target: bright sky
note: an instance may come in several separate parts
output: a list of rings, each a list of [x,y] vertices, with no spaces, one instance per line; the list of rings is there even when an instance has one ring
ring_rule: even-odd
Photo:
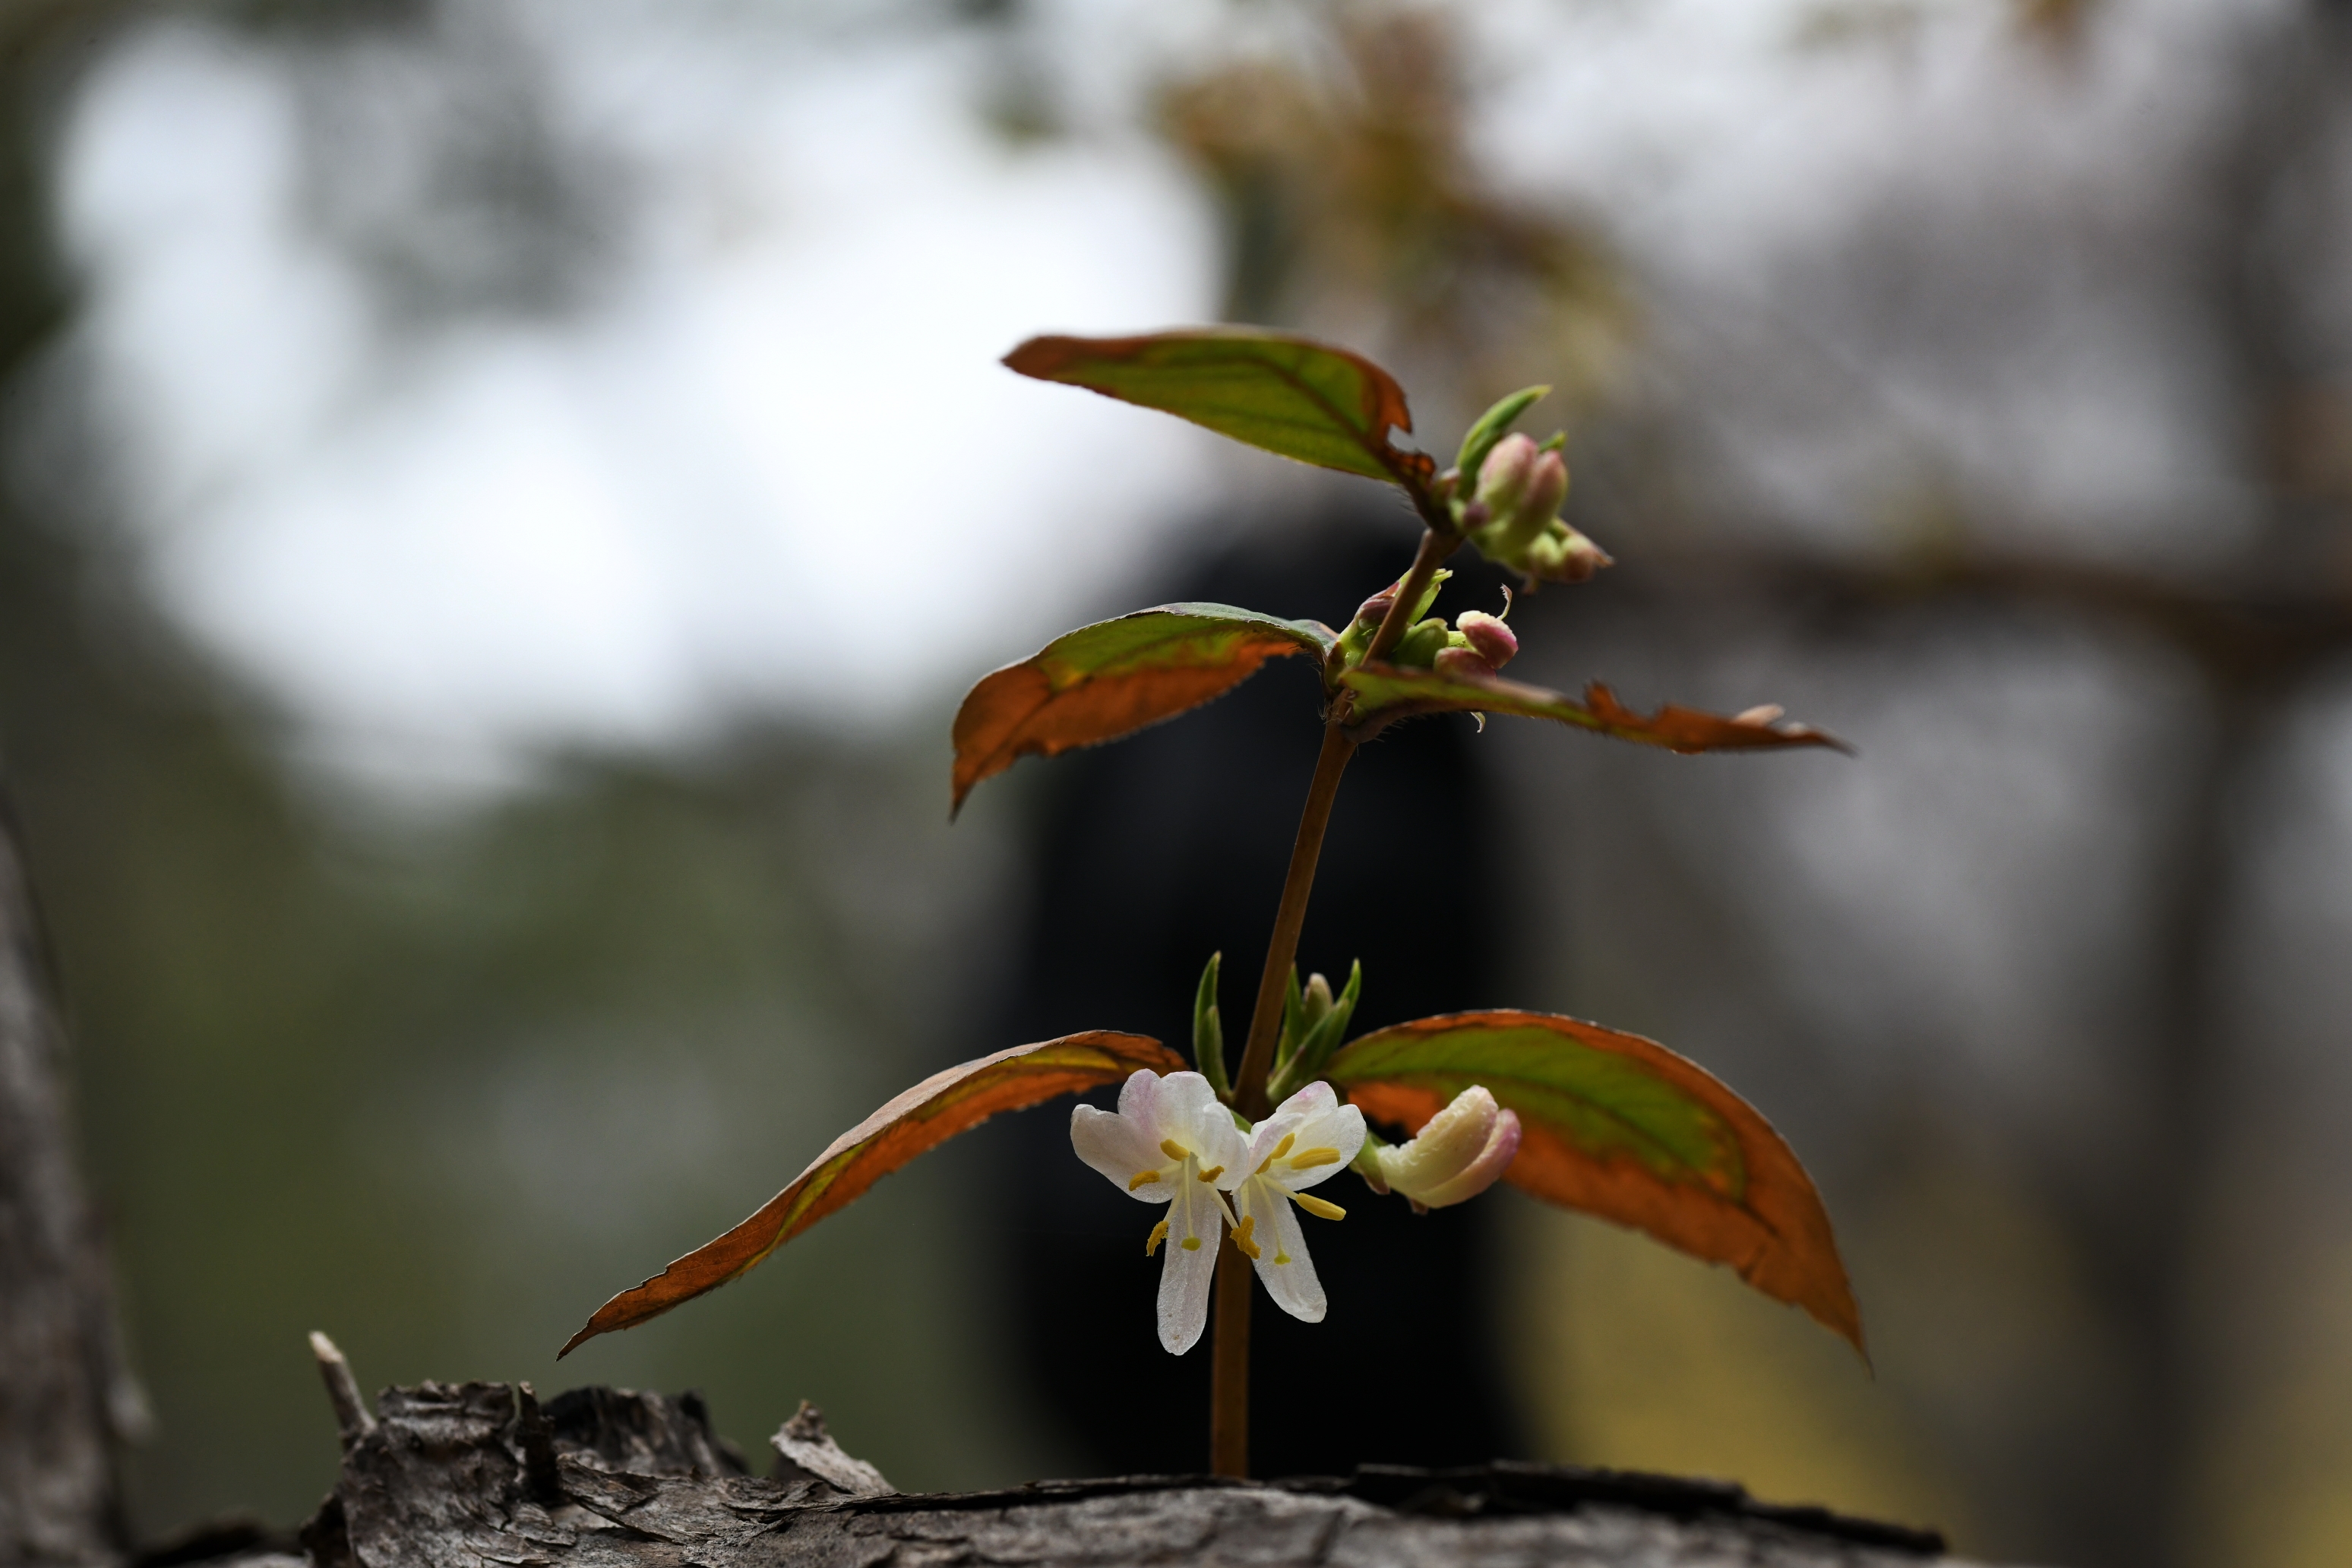
[[[317,79],[249,37],[173,22],[135,36],[97,70],[69,123],[61,177],[67,235],[89,286],[85,333],[130,510],[165,604],[296,715],[318,751],[364,774],[464,778],[549,742],[674,740],[747,705],[887,724],[1030,648],[1132,574],[1215,489],[1263,473],[1174,422],[1010,375],[996,356],[1038,330],[1125,331],[1208,318],[1218,296],[1213,213],[1145,126],[1150,87],[1182,59],[1280,40],[1283,8],[1188,3],[1050,4],[1036,37],[1076,134],[1013,145],[977,111],[993,60],[982,36],[865,8],[481,0],[447,7],[444,45],[383,65],[419,79],[410,129],[470,50],[520,50],[555,129],[611,173],[611,254],[584,307],[422,324],[395,313],[316,218]],[[1670,324],[1691,371],[1809,354],[1855,388],[1805,426],[1772,396],[1719,409],[1724,443],[1757,491],[1801,511],[1867,519],[1890,474],[1928,457],[2044,514],[2162,530],[2202,481],[2193,398],[2147,365],[2133,293],[2084,286],[2061,305],[2075,339],[1955,373],[1933,345],[1884,344],[1802,291],[1801,278],[1899,195],[1931,229],[2097,187],[2128,206],[2116,149],[2175,123],[2186,0],[2133,0],[2137,23],[2073,79],[2021,68],[2006,6],[1954,0],[1853,12],[1890,34],[1856,49],[1807,46],[1798,0],[1659,0],[1641,6],[1497,0],[1478,9],[1479,137],[1496,180],[1600,213],[1639,268],[1696,308]],[[398,148],[342,205],[402,210]]]

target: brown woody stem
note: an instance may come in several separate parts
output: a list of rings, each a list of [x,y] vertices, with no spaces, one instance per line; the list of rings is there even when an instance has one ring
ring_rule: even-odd
[[[1293,965],[1322,843],[1341,775],[1358,743],[1348,736],[1335,714],[1334,721],[1328,723],[1310,790],[1297,836],[1262,975],[1246,1045],[1234,1086],[1234,1108],[1252,1121],[1264,1118],[1271,1109],[1265,1093],[1279,1034],[1286,978]]]
[[[1249,1472],[1249,1405],[1250,1334],[1254,1281],[1252,1265],[1229,1236],[1223,1240],[1216,1268],[1213,1305],[1211,1436],[1213,1474],[1245,1479]]]
[[[1279,1034],[1286,979],[1293,965],[1323,840],[1341,776],[1359,742],[1347,733],[1348,697],[1344,691],[1332,704],[1316,770],[1294,845],[1234,1089],[1234,1104],[1242,1115],[1255,1121],[1270,1113],[1265,1089]],[[1217,1475],[1245,1479],[1248,1473],[1248,1383],[1252,1265],[1229,1238],[1223,1244],[1216,1269],[1213,1342],[1212,1469]],[[1414,605],[1440,564],[1460,542],[1459,537],[1427,529],[1412,564],[1367,652],[1367,661],[1384,657],[1407,628]]]

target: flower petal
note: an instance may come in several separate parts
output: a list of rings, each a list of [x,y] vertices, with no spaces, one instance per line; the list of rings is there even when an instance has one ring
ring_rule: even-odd
[[[1244,1155],[1232,1175],[1219,1184],[1230,1190],[1237,1189],[1243,1182],[1260,1172],[1286,1137],[1291,1139],[1290,1148],[1296,1148],[1299,1118],[1277,1111],[1255,1125],[1248,1136]]]
[[[1276,1119],[1286,1121],[1295,1140],[1286,1156],[1275,1162],[1264,1173],[1291,1191],[1318,1184],[1345,1168],[1354,1159],[1364,1142],[1366,1131],[1362,1112],[1355,1106],[1340,1104],[1330,1085],[1319,1080],[1289,1096],[1277,1110]],[[1253,1153],[1262,1158],[1274,1145],[1262,1152],[1253,1138]]]
[[[1081,1161],[1142,1202],[1169,1203],[1173,1188],[1168,1175],[1173,1164],[1137,1122],[1126,1115],[1108,1112],[1082,1104],[1073,1109],[1071,1129],[1072,1145]],[[1139,1184],[1133,1179],[1144,1171],[1155,1173],[1155,1181]]]
[[[1161,1344],[1171,1354],[1184,1354],[1199,1341],[1205,1326],[1210,1291],[1223,1236],[1223,1206],[1213,1189],[1196,1182],[1189,1184],[1201,1188],[1199,1198],[1185,1193],[1170,1206],[1171,1229],[1164,1247],[1164,1260],[1158,1299],[1158,1331]]]
[[[1328,1081],[1318,1079],[1290,1095],[1275,1110],[1276,1116],[1292,1116],[1303,1120],[1332,1110],[1339,1103],[1337,1093]]]
[[[1158,1137],[1168,1138],[1194,1151],[1203,1168],[1223,1167],[1229,1172],[1244,1159],[1247,1145],[1229,1110],[1216,1097],[1213,1089],[1201,1074],[1188,1071],[1167,1075],[1157,1086],[1155,1108]]]
[[[1247,1181],[1237,1195],[1244,1213],[1255,1221],[1253,1231],[1260,1253],[1253,1261],[1256,1274],[1277,1306],[1293,1317],[1307,1322],[1322,1321],[1328,1307],[1326,1295],[1313,1267],[1296,1212],[1282,1187],[1265,1178]]]
[[[1118,1114],[1135,1124],[1139,1131],[1155,1148],[1160,1136],[1158,1104],[1161,1076],[1147,1068],[1134,1073],[1122,1084],[1118,1103]]]

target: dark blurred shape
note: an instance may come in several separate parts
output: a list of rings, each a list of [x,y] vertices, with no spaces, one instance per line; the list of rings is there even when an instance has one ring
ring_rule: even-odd
[[[1191,1003],[1205,960],[1222,950],[1229,1049],[1237,1057],[1318,742],[1316,672],[1289,660],[1215,703],[1122,742],[1055,761],[1037,826],[1038,889],[1013,991],[992,1041],[1019,1041],[1109,1025],[1149,1032],[1189,1053]],[[1454,1464],[1519,1451],[1519,1418],[1506,1392],[1491,1289],[1494,1209],[1475,1203],[1420,1216],[1342,1174],[1325,1188],[1349,1218],[1308,1230],[1315,1265],[1332,1303],[1324,1324],[1299,1324],[1258,1293],[1253,1330],[1253,1473],[1345,1473],[1362,1461]],[[1152,1327],[1160,1262],[1142,1254],[1151,1215],[1084,1169],[1071,1151],[1065,1114],[1019,1118],[994,1142],[1005,1167],[997,1206],[1022,1379],[1097,1474],[1199,1471],[1207,1461],[1208,1342],[1179,1359],[1160,1349]],[[1400,725],[1360,754],[1340,788],[1301,946],[1301,968],[1342,979],[1354,959],[1366,972],[1356,1031],[1494,1001],[1500,933],[1481,922],[1499,900],[1495,803],[1470,750],[1474,727],[1466,720]],[[1352,528],[1338,519],[1277,544],[1236,547],[1168,594],[1343,624],[1359,603],[1410,563],[1409,530]],[[1475,576],[1449,586],[1449,608],[1500,599]]]
[[[51,971],[6,800],[0,796],[0,1562],[101,1562],[118,1555],[128,1542],[113,1450],[142,1401],[121,1363],[105,1240],[81,1179],[72,1122],[66,1032],[51,993]]]

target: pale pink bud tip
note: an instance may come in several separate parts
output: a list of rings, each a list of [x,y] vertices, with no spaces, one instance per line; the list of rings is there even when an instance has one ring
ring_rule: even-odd
[[[1455,628],[1467,638],[1471,648],[1476,651],[1489,666],[1498,668],[1507,663],[1518,652],[1518,643],[1515,634],[1501,618],[1483,612],[1466,611],[1457,617]]]
[[[1517,510],[1518,503],[1537,468],[1538,455],[1535,443],[1522,434],[1508,435],[1492,449],[1481,468],[1475,499],[1486,504],[1493,515],[1502,516]]]
[[[1498,1107],[1488,1089],[1475,1085],[1460,1093],[1404,1145],[1377,1150],[1375,1157],[1387,1185],[1420,1205],[1431,1208],[1449,1206],[1476,1195],[1500,1179],[1516,1156],[1521,1139],[1521,1124],[1514,1112]]]
[[[1566,499],[1570,481],[1563,457],[1557,451],[1547,451],[1539,454],[1533,464],[1521,510],[1526,518],[1547,521],[1556,515]]]
[[[1355,616],[1355,621],[1377,623],[1383,619],[1395,602],[1393,593],[1383,593],[1368,599],[1360,605]]]
[[[1439,651],[1434,657],[1433,668],[1437,674],[1452,678],[1485,679],[1496,675],[1495,668],[1474,647],[1448,647]]]

